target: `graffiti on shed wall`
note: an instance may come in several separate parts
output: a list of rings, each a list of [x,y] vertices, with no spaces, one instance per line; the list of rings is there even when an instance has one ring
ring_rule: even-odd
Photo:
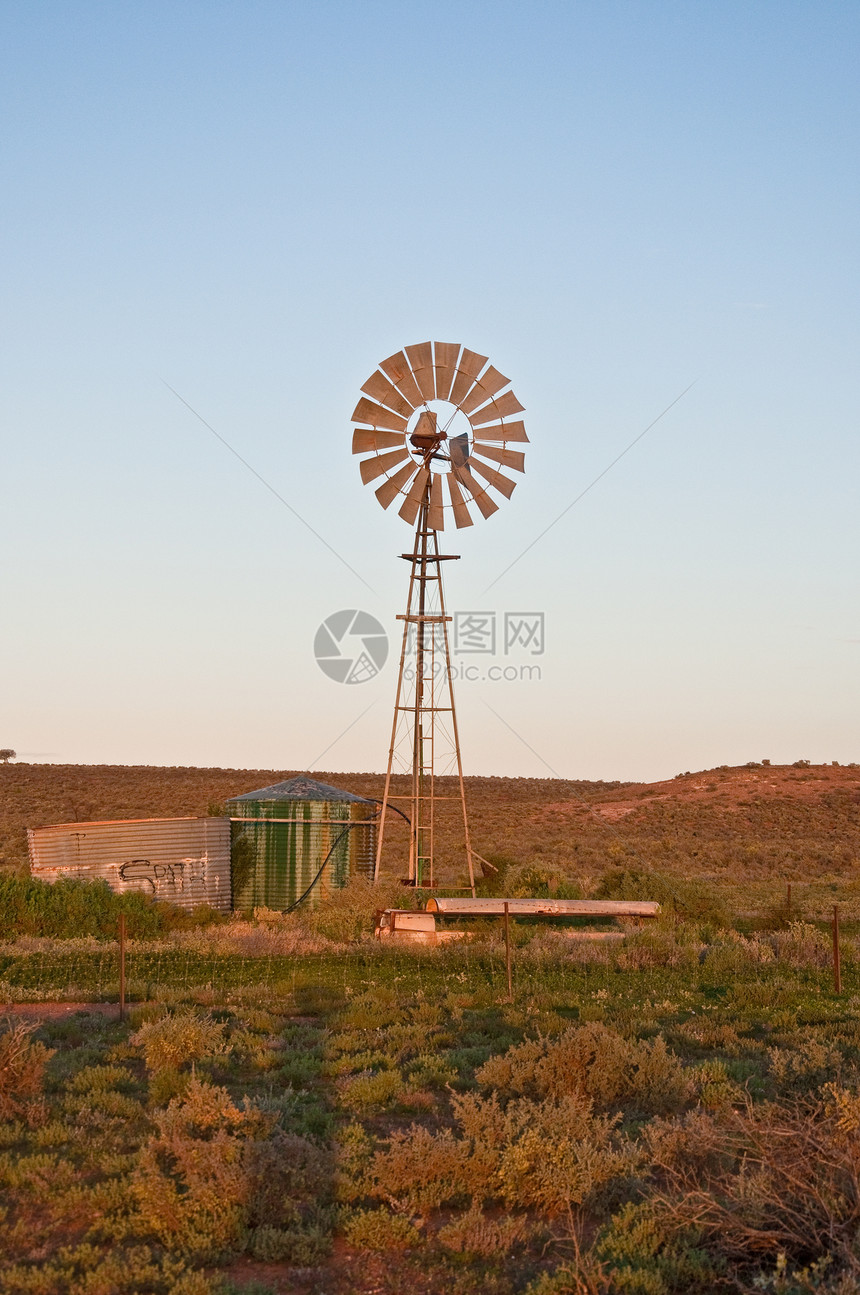
[[[175,893],[193,895],[196,891],[204,901],[206,893],[206,874],[208,855],[197,858],[187,858],[171,863],[161,863],[143,858],[133,859],[123,863],[118,870],[120,879],[126,882],[139,885],[140,889],[150,889],[153,894]]]

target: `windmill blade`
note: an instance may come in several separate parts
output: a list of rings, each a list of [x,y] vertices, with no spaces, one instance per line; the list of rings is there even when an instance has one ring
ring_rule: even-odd
[[[435,381],[436,399],[447,400],[456,374],[457,360],[461,347],[459,343],[455,344],[436,342],[434,346],[435,364]]]
[[[404,445],[400,448],[382,455],[375,455],[361,462],[360,467],[361,478],[365,484],[394,468],[408,458],[411,462],[411,455]]]
[[[430,473],[426,467],[421,467],[399,511],[399,515],[410,524],[414,524],[423,499]]]
[[[352,449],[353,454],[373,452],[402,445],[404,442],[403,433],[360,429],[356,429],[353,434]]]
[[[435,398],[435,376],[433,366],[432,343],[428,342],[406,347],[405,351],[411,365],[415,379],[422,395],[423,400],[430,400]]]
[[[475,413],[469,414],[470,421],[474,426],[489,422],[494,419],[502,419],[514,414],[524,412],[524,408],[517,399],[511,390],[500,396],[497,400],[493,400],[486,406]]]
[[[427,525],[430,530],[439,531],[444,530],[444,515],[442,485],[442,475],[437,473],[431,473],[429,503],[427,517]]]
[[[512,468],[520,472],[524,472],[524,461],[525,457],[523,453],[502,448],[486,445],[476,441],[473,448],[473,454],[495,461],[506,467]]]
[[[388,508],[395,498],[406,486],[413,476],[419,469],[419,465],[411,460],[407,464],[379,487],[375,492],[376,496],[383,508]]]
[[[363,397],[358,403],[353,413],[351,422],[368,423],[375,427],[399,431],[405,431],[407,426],[407,419]]]
[[[362,386],[361,390],[378,402],[387,406],[396,412],[408,418],[412,412],[413,407],[382,373],[377,370]]]
[[[489,398],[495,395],[510,383],[510,379],[503,375],[491,365],[481,376],[466,398],[460,404],[461,411],[468,415],[473,409],[482,404]]]
[[[487,490],[476,481],[467,468],[455,468],[454,474],[459,482],[469,490],[474,501],[485,519],[489,518],[500,507],[491,498]]]
[[[470,515],[457,480],[452,471],[446,478],[454,515],[455,525],[458,529],[473,525],[473,520]]]
[[[424,399],[416,383],[405,354],[401,351],[382,361],[379,366],[412,407],[417,407],[424,403]]]
[[[466,466],[469,458],[469,437],[468,433],[464,433],[450,438],[448,442],[450,460],[453,467],[458,466]]]
[[[477,458],[473,456],[471,460],[471,468],[491,484],[496,489],[510,499],[516,484],[496,470],[485,465]]]
[[[515,442],[528,443],[529,439],[526,434],[524,424],[521,420],[508,423],[500,423],[487,426],[482,426],[480,431],[475,438],[483,441]]]
[[[448,398],[452,404],[459,405],[470,389],[487,362],[488,358],[464,348],[458,362],[458,372]]]

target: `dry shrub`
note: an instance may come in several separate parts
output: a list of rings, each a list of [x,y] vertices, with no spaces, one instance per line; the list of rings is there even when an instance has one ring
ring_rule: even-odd
[[[422,1125],[412,1125],[410,1129],[392,1134],[386,1150],[375,1154],[372,1170],[372,1194],[384,1200],[397,1211],[426,1215],[430,1211],[450,1201],[468,1199],[477,1186],[471,1144],[447,1129],[435,1134]]]
[[[268,1228],[314,1237],[320,1234],[322,1219],[320,1207],[327,1197],[330,1176],[327,1158],[307,1140],[275,1128],[276,1115],[259,1110],[246,1100],[243,1108],[236,1107],[225,1090],[192,1078],[186,1097],[177,1099],[155,1117],[157,1132],[143,1148],[133,1184],[143,1226],[174,1253],[207,1262],[254,1245],[255,1229]]]
[[[769,937],[777,959],[784,964],[799,968],[814,968],[823,969],[830,965],[832,954],[831,938],[828,934],[814,926],[803,922],[793,922],[786,931],[773,932]]]
[[[309,930],[303,916],[297,913],[288,915],[268,910],[255,910],[255,921],[242,920],[235,914],[227,924],[190,931],[171,934],[168,947],[173,948],[178,946],[187,951],[205,956],[228,956],[261,957],[308,955],[325,952],[332,948],[331,941]]]
[[[706,952],[706,964],[709,976],[734,976],[743,975],[753,968],[774,962],[775,958],[774,950],[770,941],[746,936],[731,930],[720,931],[720,940],[709,946]]]
[[[704,945],[692,938],[689,928],[677,925],[673,927],[667,924],[650,928],[628,938],[616,952],[616,964],[624,970],[640,970],[656,967],[670,967],[691,970],[697,969]]]
[[[509,1254],[514,1247],[527,1241],[533,1231],[526,1217],[505,1215],[493,1218],[473,1205],[468,1211],[441,1228],[437,1234],[437,1239],[444,1248],[454,1252],[476,1255],[486,1258]]]
[[[656,1121],[645,1130],[657,1186],[651,1200],[656,1214],[668,1227],[696,1229],[708,1251],[743,1266],[785,1254],[791,1262],[804,1263],[830,1253],[842,1268],[860,1279],[857,1239],[860,1219],[860,1098],[831,1085],[825,1100],[813,1105],[797,1103],[767,1104],[712,1116],[698,1111],[674,1122]]]
[[[366,1071],[377,1069],[388,1069],[392,1068],[392,1062],[386,1053],[379,1051],[363,1051],[359,1052],[346,1052],[330,1061],[326,1062],[324,1068],[324,1074],[335,1078],[340,1076],[353,1075]]]
[[[537,1038],[515,1046],[502,1055],[492,1058],[476,1071],[476,1078],[482,1087],[494,1089],[503,1095],[521,1094],[557,1098],[580,1094],[588,1098],[599,1109],[630,1107],[649,1113],[661,1113],[677,1109],[689,1099],[690,1088],[679,1058],[669,1051],[661,1035],[651,1041],[631,1041],[600,1023],[592,1022],[568,1030],[558,1039]]]
[[[190,1008],[185,1011],[165,1015],[154,1021],[145,1022],[131,1037],[131,1042],[143,1050],[147,1069],[151,1074],[167,1070],[178,1070],[183,1064],[224,1054],[228,1049],[224,1036],[225,1027],[223,1023],[216,1022],[209,1013],[201,1014]]]
[[[422,1053],[411,1061],[408,1075],[409,1081],[412,1085],[433,1088],[443,1088],[455,1080],[457,1076],[457,1070],[446,1061],[445,1055]]]
[[[30,1122],[40,1119],[44,1113],[39,1099],[42,1093],[45,1067],[54,1052],[30,1037],[37,1027],[32,1024],[8,1020],[0,1037],[0,1120],[9,1120],[23,1115]]]
[[[696,1048],[705,1051],[719,1050],[730,1056],[739,1056],[745,1049],[744,1042],[740,1039],[736,1027],[731,1024],[714,1021],[706,1017],[692,1017],[686,1021],[674,1027],[671,1032],[671,1037],[679,1041],[688,1048],[692,1045]]]
[[[496,1150],[497,1161],[490,1189],[510,1206],[537,1209],[550,1216],[558,1215],[586,1202],[611,1182],[632,1172],[638,1158],[635,1148],[623,1139],[612,1142],[614,1122],[602,1117],[594,1117],[578,1096],[536,1102],[526,1098],[509,1102],[503,1113],[504,1139]],[[468,1096],[463,1099],[463,1107],[470,1106],[473,1118],[482,1099]]]

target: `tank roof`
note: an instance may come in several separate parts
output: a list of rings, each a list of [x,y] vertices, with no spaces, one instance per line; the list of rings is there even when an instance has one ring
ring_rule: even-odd
[[[238,801],[305,801],[328,802],[352,802],[372,805],[373,801],[361,796],[315,780],[305,776],[298,776],[291,779],[260,789],[229,798],[226,803],[229,805]]]

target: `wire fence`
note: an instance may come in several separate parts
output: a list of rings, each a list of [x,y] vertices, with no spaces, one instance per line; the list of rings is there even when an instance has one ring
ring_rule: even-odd
[[[125,959],[125,996],[128,1003],[172,1000],[187,996],[210,1001],[229,1001],[251,995],[256,1001],[276,1000],[297,1013],[325,1011],[359,993],[390,987],[399,997],[420,994],[439,1002],[477,993],[502,1001],[509,995],[505,945],[465,942],[439,949],[417,949],[366,944],[336,952],[255,956],[228,953],[208,954],[179,949],[127,949]],[[732,971],[724,959],[696,956],[682,960],[643,947],[641,959],[615,945],[612,950],[567,954],[556,949],[513,948],[513,985],[516,998],[523,1001],[551,996],[557,1003],[574,1003],[597,987],[609,986],[613,995],[635,975],[636,996],[731,985]],[[13,952],[0,953],[0,1005],[47,1002],[108,1003],[120,1001],[120,946],[114,941],[96,950]],[[790,971],[817,993],[830,988],[837,959],[831,965],[830,940],[819,935],[802,954],[741,967],[748,955],[738,946],[738,973],[768,980]],[[845,940],[840,970],[845,991],[857,993],[859,965],[855,940]]]

